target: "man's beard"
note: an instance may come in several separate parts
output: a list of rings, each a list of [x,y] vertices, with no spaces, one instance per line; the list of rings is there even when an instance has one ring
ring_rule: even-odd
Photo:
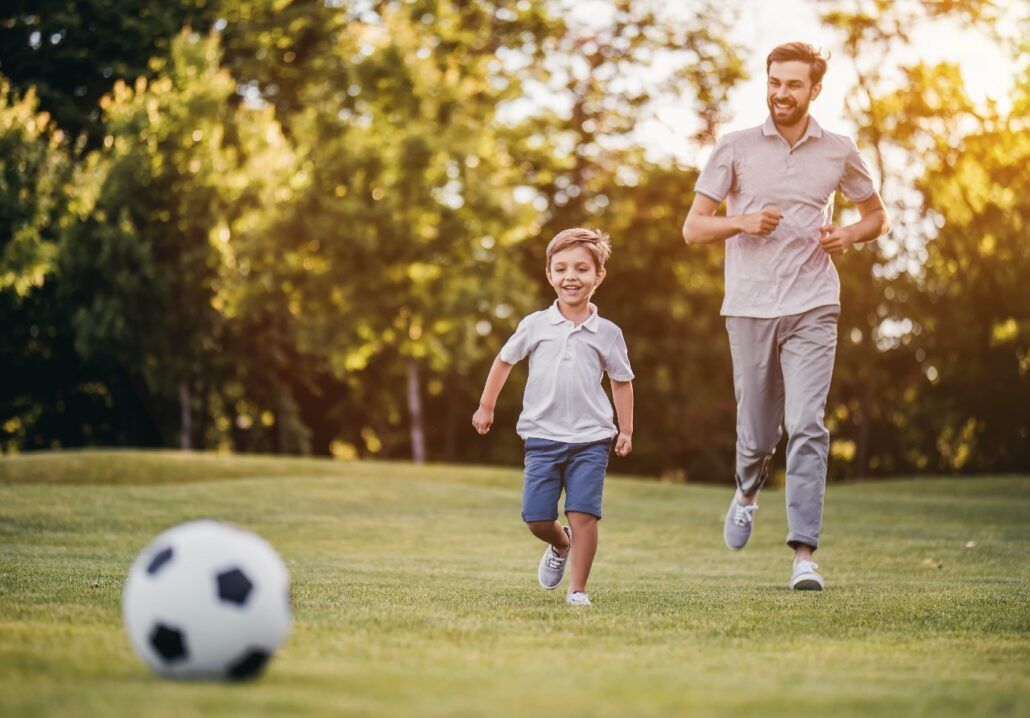
[[[775,124],[786,127],[794,126],[804,118],[808,111],[810,100],[800,103],[794,102],[793,111],[781,119],[777,114],[773,98],[767,98],[767,105]]]

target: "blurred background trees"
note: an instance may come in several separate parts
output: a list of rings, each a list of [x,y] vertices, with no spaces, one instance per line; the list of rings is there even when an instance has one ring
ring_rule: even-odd
[[[722,248],[685,248],[679,234],[698,170],[642,144],[640,134],[660,106],[690,107],[695,123],[675,130],[704,147],[728,118],[728,95],[745,77],[743,48],[727,40],[745,7],[705,0],[670,14],[661,3],[609,0],[599,21],[582,24],[562,1],[189,0],[53,2],[7,3],[0,14],[0,313],[6,331],[0,350],[0,443],[5,451],[93,445],[133,445],[514,464],[521,456],[514,430],[525,367],[517,369],[500,402],[495,430],[482,439],[469,426],[489,363],[521,316],[551,301],[543,275],[543,250],[550,235],[570,225],[598,226],[612,235],[615,254],[597,303],[624,329],[638,376],[636,450],[619,470],[693,481],[724,480],[733,473],[734,407],[721,304]],[[913,25],[943,16],[989,29],[999,20],[994,2],[912,2],[818,3],[823,24],[835,30],[860,79],[847,102],[861,148],[881,172],[897,231],[839,260],[844,291],[838,366],[828,411],[835,477],[938,471],[1010,471],[1028,467],[1030,305],[1024,285],[1030,271],[1026,224],[1030,99],[1026,60],[1010,103],[970,102],[956,66],[900,63],[890,75],[877,59],[907,42]]]

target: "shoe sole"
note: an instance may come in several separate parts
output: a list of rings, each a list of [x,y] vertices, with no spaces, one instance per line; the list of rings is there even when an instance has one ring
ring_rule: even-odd
[[[801,579],[792,584],[791,588],[794,590],[803,591],[819,591],[823,590],[823,586],[819,582],[814,579]]]

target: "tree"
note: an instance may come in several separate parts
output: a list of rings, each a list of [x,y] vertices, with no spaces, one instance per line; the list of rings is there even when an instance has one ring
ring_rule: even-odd
[[[166,55],[173,39],[187,23],[202,31],[207,31],[216,2],[211,0],[101,0],[8,0],[0,11],[0,70],[10,79],[13,91],[23,92],[34,87],[43,109],[49,112],[67,135],[74,138],[85,131],[90,146],[96,146],[103,137],[99,100],[120,80],[132,82],[139,76],[150,76],[150,58]]]
[[[227,101],[236,89],[232,78],[220,68],[217,36],[202,37],[185,30],[173,43],[170,60],[152,60],[153,81],[140,77],[132,86],[119,82],[102,103],[106,132],[102,149],[91,152],[83,161],[77,178],[74,217],[63,238],[59,263],[69,303],[78,307],[72,318],[78,351],[85,357],[110,356],[132,370],[159,415],[168,401],[177,402],[180,446],[190,449],[196,432],[192,424],[196,392],[235,359],[226,353],[227,326],[217,301],[230,225],[239,207],[240,168],[248,148],[241,148],[238,141],[277,132],[269,114],[234,109]],[[241,130],[241,117],[255,116],[265,133]],[[160,421],[171,423],[173,418],[165,414]]]

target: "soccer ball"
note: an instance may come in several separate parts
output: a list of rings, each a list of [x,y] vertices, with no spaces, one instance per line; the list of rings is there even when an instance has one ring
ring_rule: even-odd
[[[160,534],[138,555],[129,572],[123,597],[123,620],[136,653],[158,674],[167,677],[241,680],[256,677],[289,633],[291,618],[289,576],[283,561],[271,546],[257,535],[217,521],[201,520],[181,524]]]

